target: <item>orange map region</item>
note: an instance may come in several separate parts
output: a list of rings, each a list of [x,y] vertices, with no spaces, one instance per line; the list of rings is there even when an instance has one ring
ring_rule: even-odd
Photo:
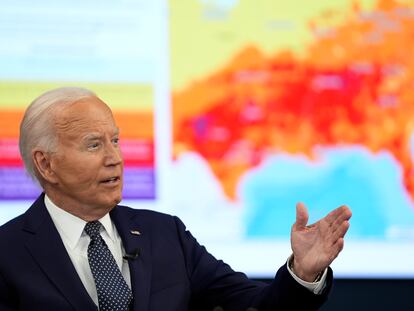
[[[120,129],[121,137],[121,147],[123,151],[124,160],[126,165],[151,165],[154,163],[153,124],[153,114],[150,112],[114,111],[114,115],[117,124]],[[21,120],[23,116],[23,111],[17,110],[0,110],[0,166],[19,166],[23,165],[20,156],[18,148],[19,126]]]
[[[207,160],[229,198],[236,199],[236,187],[242,174],[261,163],[265,156],[279,152],[307,155],[311,159],[315,159],[315,146],[331,146],[362,145],[374,153],[385,150],[391,153],[403,169],[403,182],[408,193],[414,198],[414,175],[410,144],[414,123],[414,5],[388,0],[379,1],[368,11],[363,11],[355,1],[347,12],[329,11],[309,22],[309,28],[314,34],[313,42],[306,46],[304,56],[298,56],[289,51],[279,51],[273,55],[264,55],[258,47],[248,46],[232,59],[225,67],[173,94],[174,157],[178,157],[182,152],[195,151]]]

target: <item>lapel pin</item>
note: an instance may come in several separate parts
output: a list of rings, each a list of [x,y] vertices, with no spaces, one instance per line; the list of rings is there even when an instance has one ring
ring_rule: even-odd
[[[141,235],[141,233],[137,230],[131,230],[130,233],[134,235]]]

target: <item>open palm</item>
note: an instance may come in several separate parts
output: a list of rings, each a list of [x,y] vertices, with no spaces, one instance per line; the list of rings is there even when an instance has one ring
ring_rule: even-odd
[[[344,244],[344,237],[349,227],[349,220],[352,214],[348,207],[342,206],[332,211],[326,216],[315,223],[311,225],[307,225],[309,217],[308,212],[303,203],[298,203],[296,207],[296,223],[292,226],[291,237],[291,243],[294,259],[293,265],[295,273],[304,280],[312,282],[319,273],[329,266],[343,248]]]

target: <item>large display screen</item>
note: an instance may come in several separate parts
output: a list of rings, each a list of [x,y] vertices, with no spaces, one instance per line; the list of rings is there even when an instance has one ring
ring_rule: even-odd
[[[414,4],[410,1],[385,0],[286,2],[270,0],[205,0],[35,1],[0,1],[0,129],[0,224],[25,211],[41,191],[25,172],[18,151],[19,124],[25,108],[44,91],[60,86],[80,86],[90,88],[111,107],[121,131],[121,145],[125,162],[124,204],[178,215],[197,238],[211,253],[253,277],[271,277],[291,253],[289,239],[291,226],[295,220],[295,202],[302,201],[309,209],[312,223],[336,207],[345,204],[352,209],[351,227],[343,251],[333,265],[337,277],[379,277],[414,278],[414,57]]]

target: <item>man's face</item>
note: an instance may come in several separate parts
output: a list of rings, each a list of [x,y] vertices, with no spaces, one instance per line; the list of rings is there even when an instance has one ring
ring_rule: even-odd
[[[63,109],[56,114],[55,122],[57,133],[57,151],[51,155],[50,164],[54,174],[52,185],[54,202],[59,206],[76,214],[99,214],[99,211],[111,210],[122,199],[123,172],[123,162],[119,145],[119,134],[110,109],[99,98],[91,97],[81,100]]]

